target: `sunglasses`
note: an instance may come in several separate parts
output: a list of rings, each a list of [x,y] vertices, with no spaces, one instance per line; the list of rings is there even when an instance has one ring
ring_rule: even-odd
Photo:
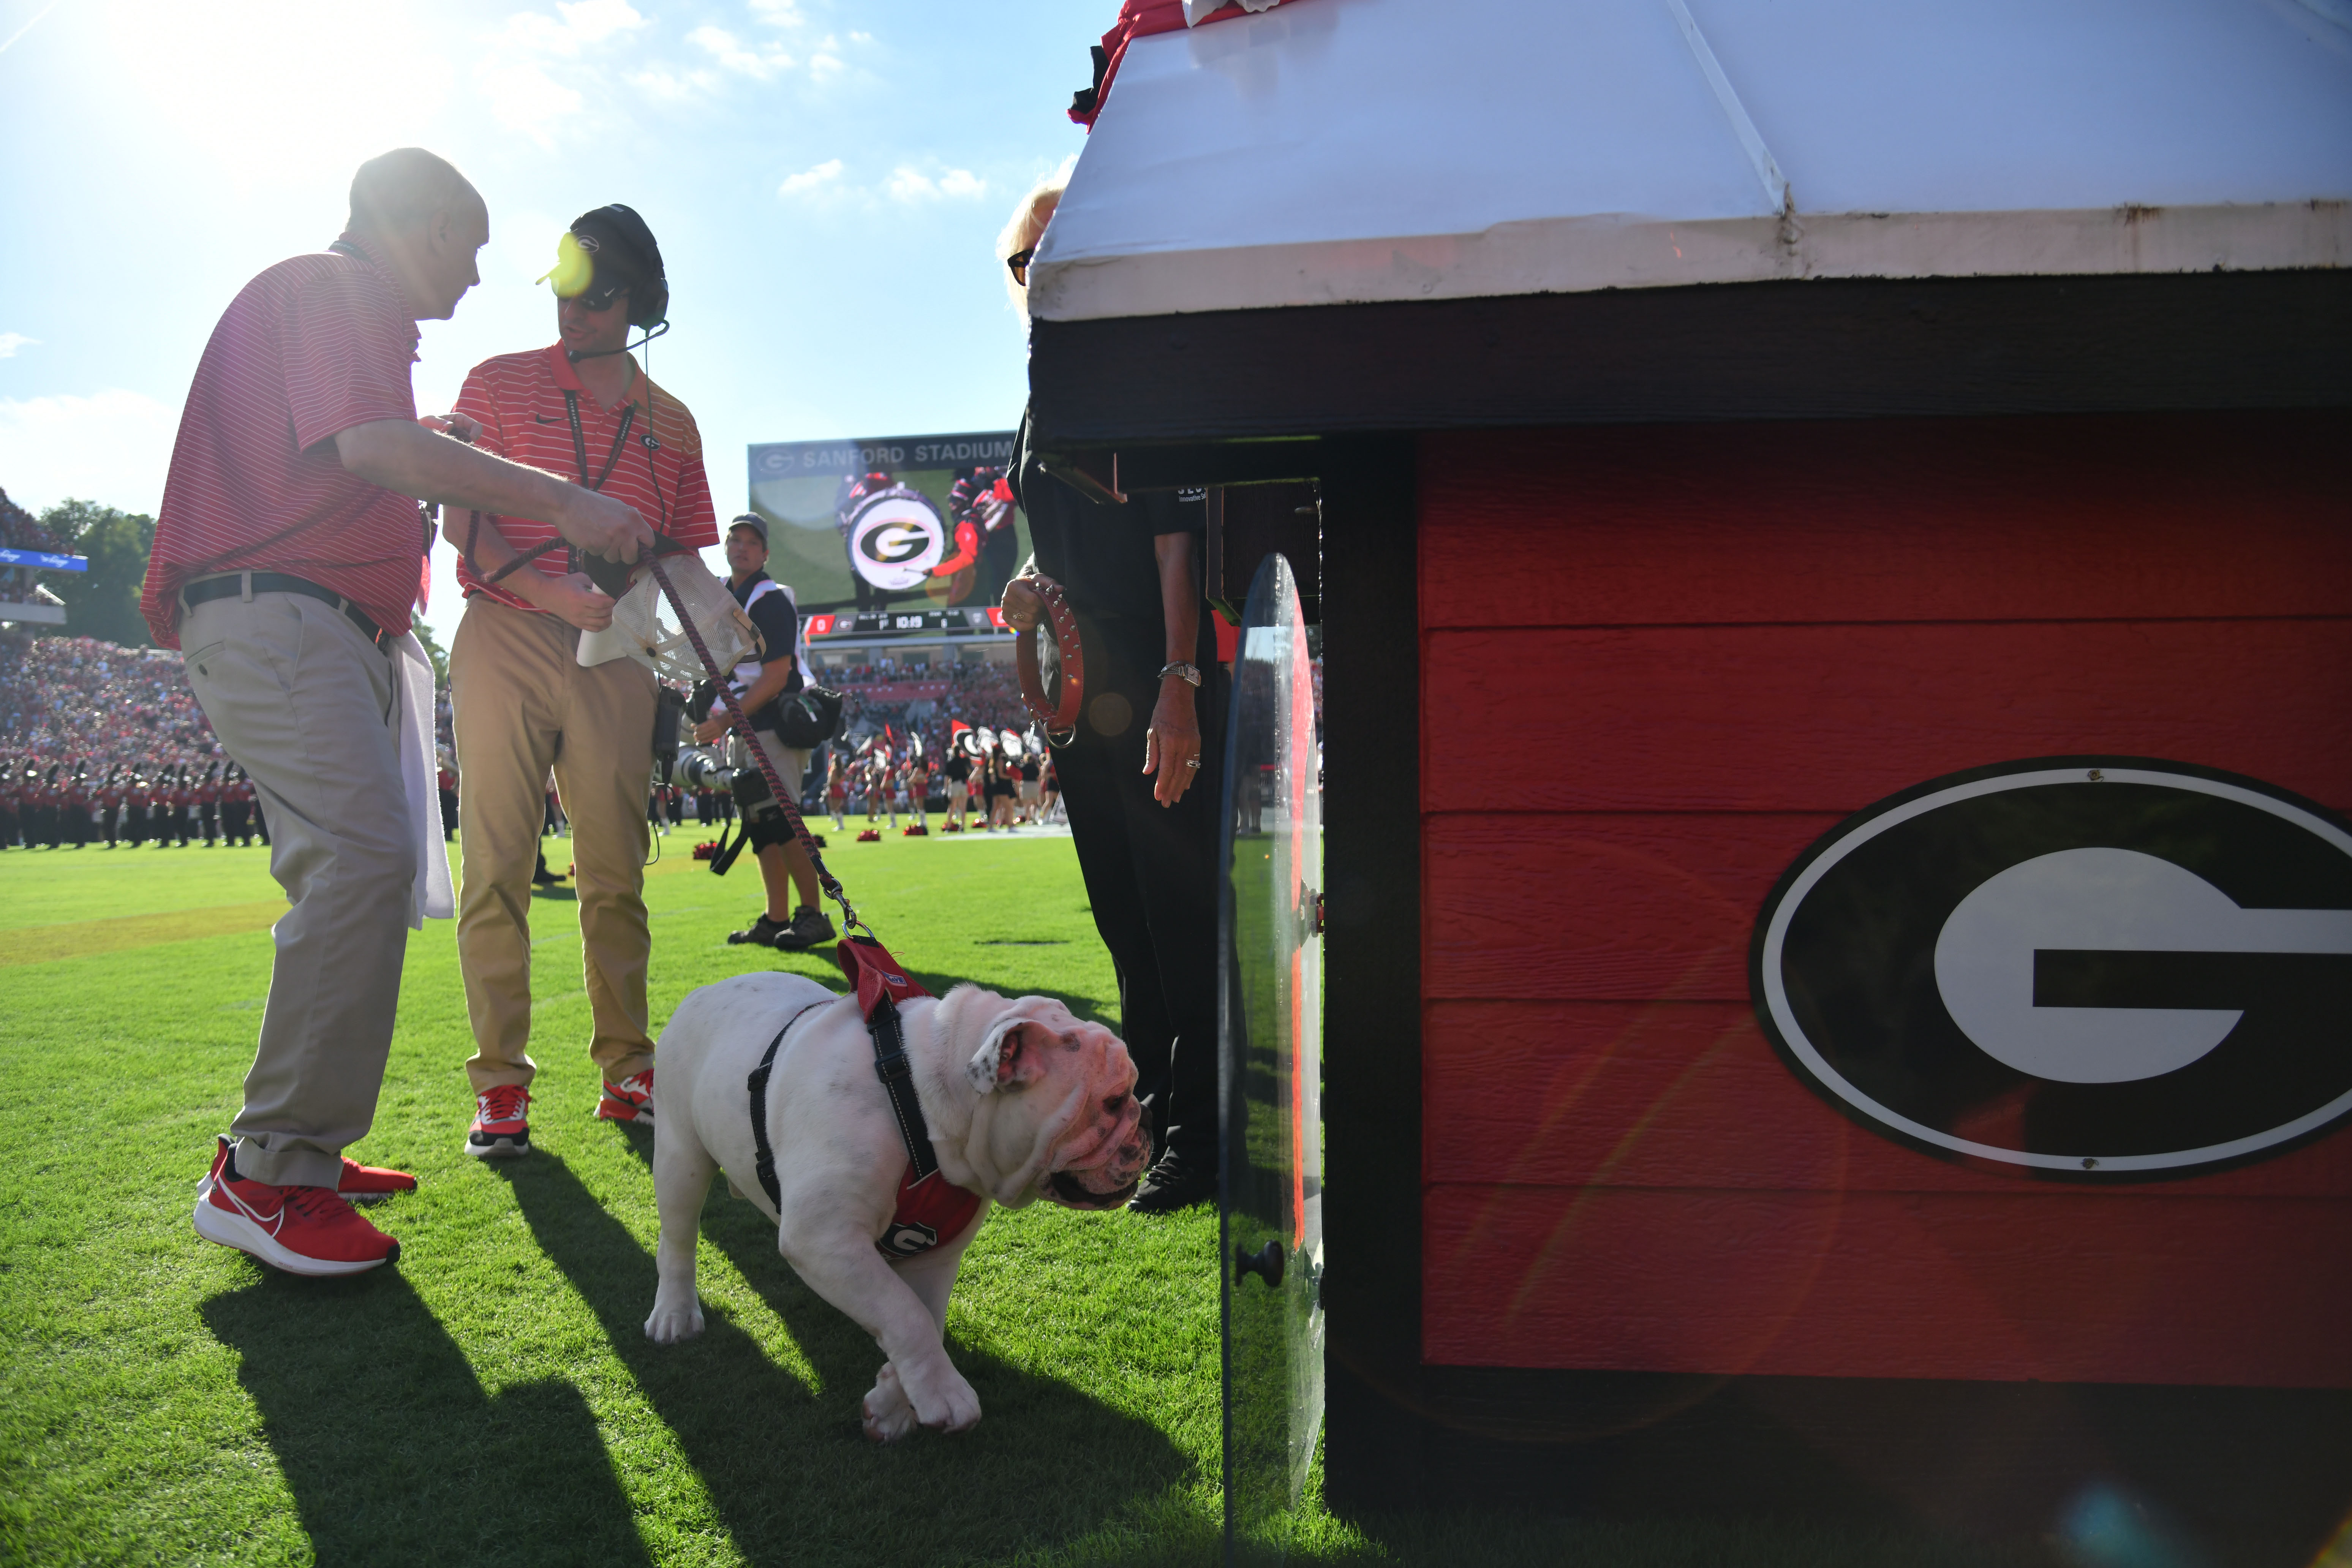
[[[1014,253],[1006,258],[1006,264],[1016,284],[1024,288],[1027,286],[1027,271],[1036,247],[1033,246]]]

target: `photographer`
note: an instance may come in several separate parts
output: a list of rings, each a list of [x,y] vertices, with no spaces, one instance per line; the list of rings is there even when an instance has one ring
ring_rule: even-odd
[[[732,520],[724,546],[730,571],[729,587],[763,639],[763,658],[736,666],[730,684],[765,753],[797,808],[811,752],[785,746],[776,732],[780,700],[814,682],[800,644],[801,623],[793,590],[767,576],[768,538],[766,521],[754,512]],[[773,804],[755,818],[756,807],[746,805],[745,824],[760,864],[767,907],[749,929],[730,933],[730,942],[802,951],[835,938],[836,930],[821,908],[814,868]],[[728,733],[724,708],[716,708],[692,731],[698,743],[709,744]],[[730,738],[728,763],[738,769],[757,767],[738,738]],[[788,916],[778,914],[796,894],[797,901]]]
[[[614,605],[543,526],[509,515],[450,513],[443,529],[457,550],[466,611],[449,654],[463,873],[457,940],[477,1053],[466,1063],[478,1108],[464,1147],[474,1157],[515,1157],[530,1150],[530,898],[552,773],[562,816],[569,819],[592,1034],[588,1050],[604,1080],[594,1116],[625,1122],[650,1119],[653,1055],[646,995],[650,938],[642,894],[657,682],[646,665],[623,657],[583,668],[577,656],[582,634],[609,626]],[[645,376],[627,352],[630,328],[659,328],[668,298],[661,255],[650,230],[633,210],[616,204],[581,216],[563,237],[554,279],[559,342],[542,349],[489,358],[469,373],[457,406],[485,449],[575,475],[581,488],[618,497],[656,521],[667,548],[718,542],[698,431],[688,408]]]
[[[217,1149],[193,1219],[200,1236],[299,1274],[355,1274],[397,1258],[399,1244],[358,1215],[342,1194],[410,1189],[412,1177],[355,1165],[341,1153],[370,1127],[392,1038],[411,910],[421,912],[420,810],[403,777],[403,652],[429,542],[416,499],[540,518],[581,548],[633,562],[654,540],[635,508],[430,433],[416,416],[410,374],[422,319],[446,319],[474,283],[489,221],[480,195],[444,159],[410,147],[369,161],[352,182],[349,226],[329,247],[272,265],[242,289],[215,329],[194,376],[160,511],[140,608],[159,644],[186,649],[188,682],[222,746],[251,777],[268,817],[272,868],[292,905],[276,925],[273,974],[242,1109]]]

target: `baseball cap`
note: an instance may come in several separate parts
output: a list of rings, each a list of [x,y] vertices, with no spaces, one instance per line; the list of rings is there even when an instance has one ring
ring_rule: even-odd
[[[754,511],[736,516],[729,524],[730,530],[736,527],[744,527],[755,531],[764,546],[769,541],[768,526],[765,520]]]

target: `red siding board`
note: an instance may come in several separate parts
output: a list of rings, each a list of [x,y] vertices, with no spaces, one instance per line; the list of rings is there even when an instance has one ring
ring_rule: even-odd
[[[1748,996],[1747,955],[1754,919],[1770,888],[1791,860],[1841,818],[1826,814],[1778,816],[1592,814],[1580,816],[1423,817],[1424,951],[1423,994],[1426,997],[1741,1000]]]
[[[1887,1378],[1951,1378],[2352,1387],[2352,1335],[2344,1332],[2344,1302],[2352,1296],[2352,1200],[2191,1197],[2074,1191],[2004,1194],[1674,1190],[1438,1185],[1424,1195],[1424,1357],[1450,1364]]]
[[[2339,482],[2352,417],[2318,414],[2225,417],[1706,426],[1435,435],[1422,445],[1424,627],[2343,615],[2352,612],[2352,493]]]
[[[2008,1169],[1941,1160],[1872,1134],[1830,1107],[1780,1063],[1745,1002],[1549,1002],[1441,1001],[1424,1009],[1425,1179],[1436,1184],[2031,1194],[2049,1187]],[[2273,1160],[2189,1180],[2103,1190],[2119,1202],[2151,1196],[2352,1196],[2352,1131],[2342,1131]]]
[[[2352,800],[2352,619],[1553,629],[1433,633],[1425,638],[1426,721],[1425,811],[1848,811],[1939,774],[2017,758],[2091,752],[2154,756],[2246,773],[2335,805]],[[1463,767],[1457,760],[1486,753],[1504,736],[1515,758],[1544,758],[1541,767]]]

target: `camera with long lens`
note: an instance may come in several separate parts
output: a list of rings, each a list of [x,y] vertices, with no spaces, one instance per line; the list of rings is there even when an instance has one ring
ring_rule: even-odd
[[[739,773],[747,773],[758,778],[758,769],[737,769],[728,766],[722,755],[714,751],[699,748],[688,748],[680,751],[671,767],[669,782],[681,788],[693,791],[719,791],[730,789]]]

